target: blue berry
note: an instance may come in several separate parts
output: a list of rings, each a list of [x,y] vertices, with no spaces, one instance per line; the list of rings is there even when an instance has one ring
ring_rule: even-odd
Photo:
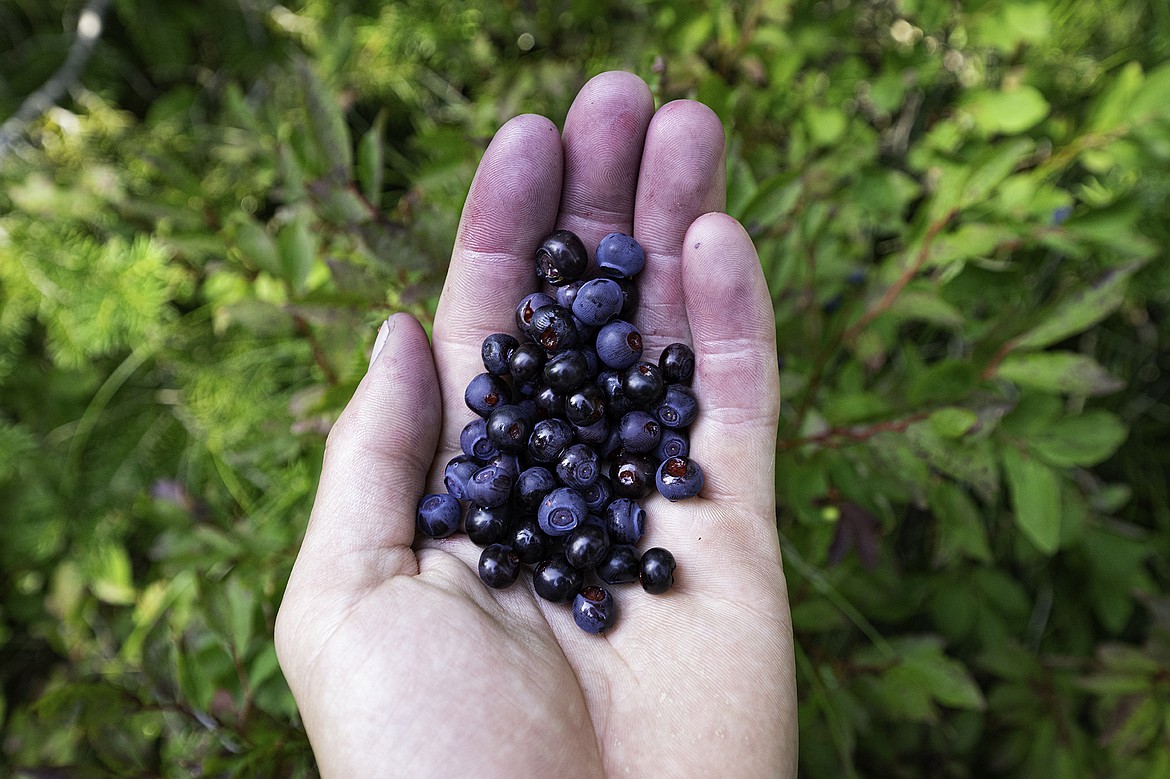
[[[648,413],[640,410],[633,410],[622,417],[619,427],[622,445],[627,452],[642,454],[652,451],[658,445],[661,435],[661,427],[656,419]]]
[[[606,554],[596,566],[595,572],[600,580],[609,585],[630,583],[638,580],[641,568],[638,555],[633,546],[622,544],[615,544],[610,546]]]
[[[634,277],[644,268],[645,254],[643,247],[631,236],[620,233],[612,233],[601,239],[596,252],[596,259],[599,267],[605,275],[613,277]]]
[[[582,352],[575,349],[568,349],[550,357],[543,368],[543,377],[546,384],[555,391],[565,393],[577,388],[586,380],[588,373],[588,363]]]
[[[558,461],[565,450],[573,442],[573,431],[571,426],[566,422],[560,419],[551,418],[540,421],[534,426],[528,442],[528,452],[532,459],[541,463],[550,463]]]
[[[579,526],[567,537],[564,552],[567,560],[575,567],[584,571],[593,570],[608,550],[610,541],[607,533],[603,525],[588,522]]]
[[[548,386],[542,386],[534,398],[539,414],[543,419],[560,417],[564,415],[565,403],[565,395]]]
[[[527,342],[517,346],[509,360],[509,371],[515,381],[522,382],[532,382],[540,377],[547,358],[546,354],[540,346],[534,343]]]
[[[610,430],[606,439],[599,445],[597,450],[600,458],[604,460],[612,460],[619,456],[622,450],[622,445],[619,426],[615,426]]]
[[[516,311],[516,321],[518,329],[526,336],[530,336],[532,319],[538,309],[548,305],[554,305],[557,301],[547,294],[538,292],[527,295],[518,305]]]
[[[464,427],[460,435],[460,446],[465,455],[482,460],[489,459],[499,452],[496,447],[489,439],[487,433],[487,421],[481,417],[477,417]]]
[[[639,331],[629,322],[622,320],[613,320],[599,329],[596,337],[595,346],[599,358],[607,367],[620,370],[628,369],[640,360],[643,352],[643,340]]]
[[[536,254],[536,272],[538,277],[554,286],[561,286],[576,280],[585,272],[588,261],[588,254],[579,237],[569,230],[556,230],[542,240]]]
[[[429,537],[440,538],[449,536],[458,530],[462,516],[462,505],[452,494],[427,494],[419,502],[417,512],[416,523],[417,531]]]
[[[673,574],[676,568],[676,563],[672,554],[667,549],[656,547],[647,550],[642,554],[640,565],[640,578],[643,589],[650,594],[661,594],[670,589],[674,581]]]
[[[581,342],[580,335],[569,310],[554,304],[537,309],[531,320],[530,337],[550,354],[576,346]]]
[[[704,477],[701,469],[697,463],[686,457],[673,457],[663,461],[657,471],[655,479],[659,493],[672,502],[692,497],[700,492],[704,483]]]
[[[516,338],[510,335],[502,333],[497,333],[487,336],[483,342],[481,349],[481,357],[486,370],[490,373],[501,376],[509,373],[509,361],[514,351],[519,344]]]
[[[532,580],[535,592],[543,599],[556,603],[563,603],[571,601],[580,589],[584,580],[584,574],[568,562],[562,554],[546,560],[538,565],[533,572]]]
[[[588,508],[580,493],[571,488],[565,487],[554,490],[546,496],[538,508],[537,519],[540,528],[549,535],[556,536],[566,535],[574,530],[588,515]]]
[[[470,540],[475,544],[482,547],[502,541],[508,533],[511,517],[511,512],[507,505],[492,507],[470,505],[464,520],[464,529]]]
[[[533,466],[521,472],[515,484],[516,497],[521,507],[528,512],[535,512],[546,495],[558,486],[551,471],[539,466]]]
[[[663,397],[655,408],[655,414],[663,426],[670,428],[685,428],[692,424],[698,413],[698,406],[694,393],[690,388],[683,385],[671,384],[666,387]]]
[[[578,426],[587,426],[595,423],[603,419],[605,414],[605,392],[595,384],[588,383],[579,387],[567,396],[565,404],[565,414],[569,422]]]
[[[535,520],[530,517],[517,523],[511,534],[510,545],[522,563],[532,565],[540,562],[548,557],[549,543],[549,538],[539,527]]]
[[[634,408],[634,404],[625,395],[623,387],[624,372],[608,369],[599,373],[596,383],[602,390],[605,397],[606,413],[611,419],[620,420],[623,416]]]
[[[610,434],[610,426],[607,420],[603,419],[590,425],[584,426],[574,426],[575,437],[579,442],[595,446],[601,444],[607,440]]]
[[[573,600],[573,615],[575,623],[583,630],[589,633],[598,634],[603,632],[614,624],[617,614],[616,603],[609,592],[603,587],[595,585],[583,587]]]
[[[686,431],[664,428],[659,442],[653,454],[658,462],[674,457],[685,457],[689,455],[689,438]]]
[[[486,430],[489,440],[499,451],[513,453],[521,451],[526,447],[532,428],[532,421],[524,409],[516,405],[507,404],[499,407],[493,411],[487,420]]]
[[[573,314],[587,325],[596,327],[603,325],[618,314],[621,310],[623,302],[622,288],[612,279],[595,279],[584,283],[572,304]]]
[[[609,478],[603,475],[590,485],[580,491],[590,512],[601,513],[613,500],[612,484]]]
[[[518,578],[520,562],[517,556],[511,548],[502,544],[496,543],[486,547],[481,554],[478,566],[479,577],[488,586],[497,589],[504,589],[512,585]]]
[[[675,342],[666,346],[660,355],[658,363],[665,382],[670,383],[690,385],[693,376],[695,365],[695,355],[691,348],[684,344]]]
[[[556,466],[556,473],[561,482],[567,486],[582,490],[593,484],[600,475],[600,467],[596,453],[589,447],[583,444],[573,444],[566,448]]]
[[[481,373],[474,377],[468,385],[465,391],[465,403],[474,412],[480,416],[486,418],[498,407],[511,402],[511,391],[507,383],[501,378],[490,373]]]
[[[488,465],[478,470],[466,484],[466,495],[467,499],[479,506],[492,507],[501,506],[510,499],[513,482],[513,477],[503,468],[498,465]]]
[[[478,460],[466,455],[460,455],[451,459],[445,467],[444,476],[444,484],[449,494],[459,500],[467,500],[466,486],[476,471],[483,467]]]
[[[616,458],[612,460],[610,476],[613,486],[615,495],[626,498],[639,499],[649,494],[653,489],[655,472],[653,464],[643,456],[629,453],[622,453]]]
[[[555,289],[556,295],[556,303],[561,306],[571,310],[581,287],[587,282],[583,280],[579,280],[560,286]]]
[[[511,478],[514,484],[522,470],[520,460],[516,454],[510,453],[499,453],[494,457],[486,461],[485,465],[496,466]]]
[[[636,501],[626,498],[619,498],[612,501],[606,509],[604,516],[606,527],[613,541],[620,544],[635,545],[640,541],[644,533],[646,515],[645,511]]]
[[[623,378],[623,388],[625,395],[636,407],[649,408],[656,404],[664,394],[665,386],[661,371],[656,364],[644,361],[631,366],[626,372]]]

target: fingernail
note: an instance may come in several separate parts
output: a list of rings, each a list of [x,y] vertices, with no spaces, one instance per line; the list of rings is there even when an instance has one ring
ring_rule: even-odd
[[[393,316],[384,321],[380,327],[374,344],[372,350],[369,363],[371,368],[384,347],[389,335],[393,328],[392,322]]]

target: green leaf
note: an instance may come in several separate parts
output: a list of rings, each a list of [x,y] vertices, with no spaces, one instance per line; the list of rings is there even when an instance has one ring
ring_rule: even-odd
[[[980,562],[988,563],[992,562],[992,553],[989,545],[987,531],[978,508],[962,488],[950,482],[939,480],[931,488],[929,494],[929,505],[938,523],[937,546],[934,557],[937,564],[947,564],[957,559],[961,555]]]
[[[1095,409],[1076,416],[1069,416],[1029,437],[1026,444],[1036,456],[1057,467],[1086,466],[1096,465],[1112,455],[1128,435],[1128,430],[1116,415],[1104,410]]]
[[[298,209],[291,220],[281,227],[277,235],[281,266],[281,277],[287,281],[295,292],[302,293],[316,256],[316,242],[309,229],[311,214],[307,209]]]
[[[1087,126],[1091,132],[1109,132],[1132,118],[1128,109],[1144,78],[1140,62],[1130,62],[1123,66],[1117,75],[1101,93],[1091,115],[1092,117]]]
[[[1170,63],[1166,63],[1150,71],[1137,91],[1128,109],[1130,123],[1138,124],[1146,122],[1154,118],[1164,118],[1170,116]]]
[[[300,61],[297,68],[297,75],[310,137],[319,155],[317,161],[319,174],[329,176],[339,181],[349,181],[352,177],[353,162],[350,135],[339,101],[322,83],[308,62]]]
[[[981,498],[989,503],[995,500],[999,490],[999,473],[992,454],[989,441],[952,440],[940,437],[928,422],[919,422],[907,428],[906,437],[917,455],[926,461],[930,467],[974,488]]]
[[[1018,234],[1016,230],[1005,225],[974,222],[962,225],[953,231],[939,236],[931,247],[926,267],[934,267],[946,265],[957,261],[990,256],[1000,244],[1016,238]]]
[[[961,312],[955,307],[941,298],[935,293],[926,291],[906,290],[901,293],[887,311],[887,315],[899,321],[922,321],[952,329],[960,329],[965,321]]]
[[[983,201],[1001,183],[1011,174],[1024,157],[1034,149],[1034,143],[1030,139],[1020,138],[993,146],[983,159],[973,162],[975,166],[964,186],[960,206],[965,208]]]
[[[957,407],[946,407],[933,412],[929,417],[929,422],[936,433],[945,438],[960,438],[970,430],[978,421],[978,415],[969,409]]]
[[[1003,464],[1015,514],[1016,524],[1024,534],[1044,554],[1054,554],[1060,544],[1060,491],[1056,474],[1047,466],[1026,455],[1009,444],[1002,451]]]
[[[261,224],[250,216],[242,212],[235,212],[229,227],[230,239],[246,266],[264,271],[280,278],[283,274],[283,269],[276,243]]]
[[[380,202],[384,178],[385,159],[384,146],[384,137],[388,112],[384,109],[379,112],[371,129],[366,132],[359,141],[357,167],[357,178],[366,199],[377,206]]]
[[[977,93],[975,97],[966,103],[965,108],[970,113],[976,124],[985,134],[1017,134],[1029,129],[1045,118],[1049,111],[1049,104],[1040,91],[1030,85],[1021,85],[1012,90],[997,92],[988,91]]]
[[[1088,397],[1109,394],[1124,388],[1124,382],[1087,355],[1062,351],[1031,354],[1010,354],[997,369],[997,376],[1022,386],[1049,392],[1058,392]]]
[[[1122,303],[1129,278],[1140,268],[1143,263],[1134,262],[1111,270],[1089,288],[1080,290],[1058,303],[1044,318],[1041,323],[1018,338],[1015,347],[1023,349],[1039,349],[1050,345],[1082,331],[1102,320],[1116,309]]]

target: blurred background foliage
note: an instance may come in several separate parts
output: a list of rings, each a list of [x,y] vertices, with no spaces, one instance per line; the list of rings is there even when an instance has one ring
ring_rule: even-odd
[[[775,298],[784,402],[778,446],[778,515],[798,642],[802,774],[811,777],[1170,777],[1169,273],[1164,258],[1170,242],[1170,6],[1142,0],[762,0],[758,2],[334,0],[114,0],[88,66],[57,105],[28,123],[0,163],[0,772],[22,776],[306,776],[315,769],[271,645],[274,616],[311,503],[327,429],[361,377],[377,324],[394,309],[430,318],[475,162],[497,126],[517,112],[541,112],[561,121],[577,88],[603,68],[627,68],[644,76],[660,101],[697,97],[723,117],[728,133],[729,210],[753,232]],[[0,0],[0,118],[12,114],[66,59],[83,5],[76,0]]]

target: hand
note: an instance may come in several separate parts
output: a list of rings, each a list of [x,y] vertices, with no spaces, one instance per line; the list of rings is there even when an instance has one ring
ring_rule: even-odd
[[[316,504],[278,616],[275,644],[324,777],[455,776],[795,776],[796,753],[795,681],[789,611],[775,524],[774,472],[778,395],[774,318],[770,297],[750,238],[735,220],[718,212],[724,206],[724,131],[717,117],[702,104],[677,100],[655,112],[649,88],[634,75],[612,71],[592,79],[575,99],[561,133],[543,116],[519,116],[502,126],[484,155],[467,200],[435,322],[433,352],[419,323],[400,313],[384,324],[371,368],[329,436]],[[536,598],[526,575],[507,591],[489,590],[475,573],[480,550],[464,536],[415,542],[415,511],[421,494],[441,491],[442,466],[459,451],[458,434],[472,416],[463,403],[464,386],[481,369],[479,344],[488,333],[515,331],[513,309],[522,295],[536,289],[533,258],[537,243],[556,226],[574,230],[590,248],[611,231],[632,232],[648,251],[637,320],[650,358],[674,340],[694,347],[700,415],[691,432],[693,453],[707,476],[701,496],[672,505],[656,494],[646,500],[647,534],[640,547],[666,546],[678,559],[675,588],[663,596],[649,596],[636,585],[613,587],[620,609],[617,624],[602,637],[581,632],[567,608]]]

